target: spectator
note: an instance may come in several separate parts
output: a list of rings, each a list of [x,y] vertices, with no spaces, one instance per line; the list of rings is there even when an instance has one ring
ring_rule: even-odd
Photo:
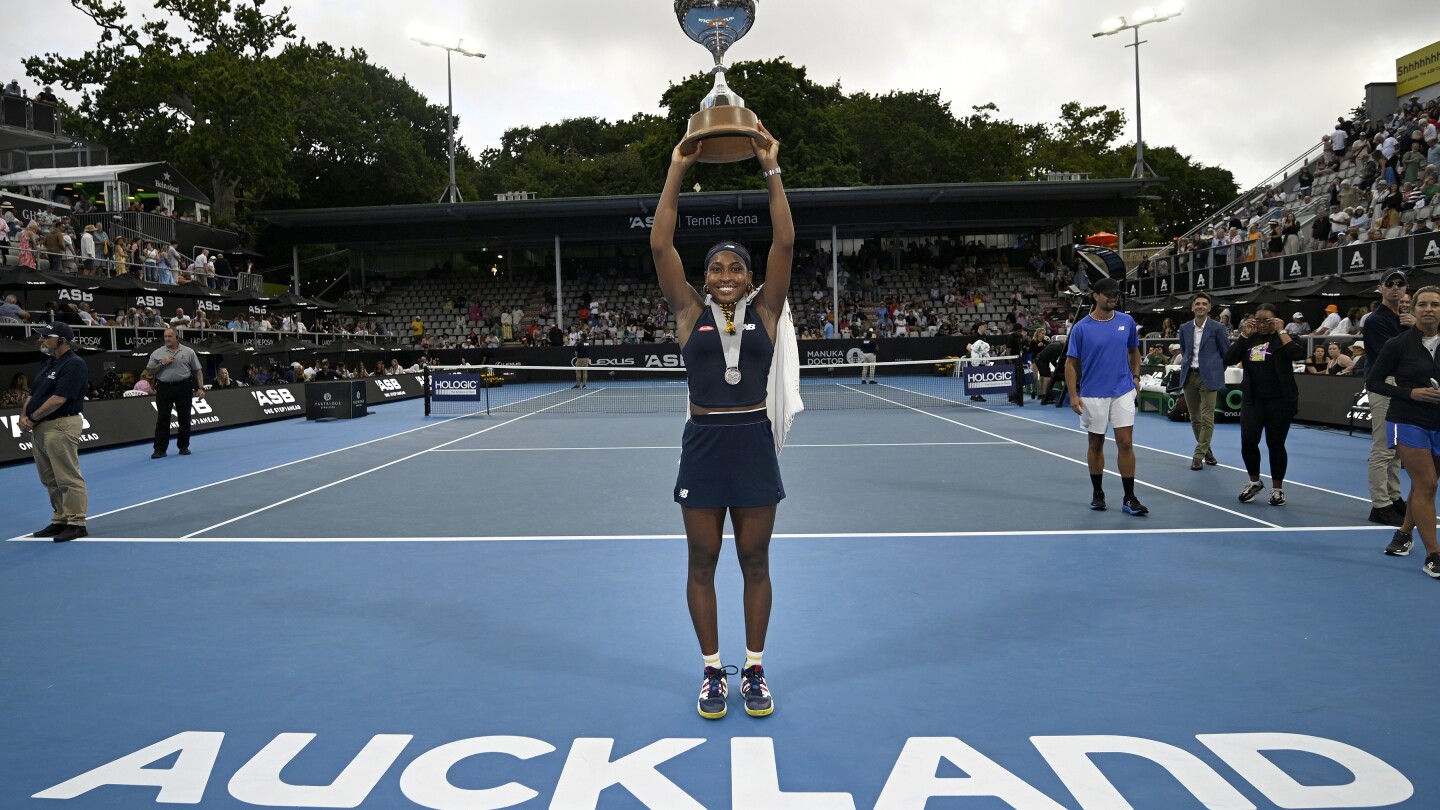
[[[1361,332],[1362,317],[1365,313],[1364,308],[1356,306],[1349,309],[1346,315],[1328,334],[1332,336],[1358,336]]]
[[[1304,319],[1303,313],[1297,311],[1293,314],[1291,323],[1285,326],[1284,331],[1292,336],[1296,336],[1308,334],[1310,330],[1309,324]]]
[[[11,294],[5,296],[3,303],[0,303],[0,318],[13,318],[18,321],[27,323],[30,319],[29,313],[19,306],[15,295]]]
[[[1340,323],[1342,319],[1338,311],[1338,306],[1334,304],[1330,304],[1325,309],[1326,316],[1320,325],[1313,334],[1316,336],[1328,335]]]
[[[98,270],[96,247],[94,235],[96,227],[92,224],[85,226],[80,242],[81,267],[85,275],[94,275]]]
[[[1336,342],[1331,342],[1325,346],[1326,366],[1325,373],[1332,375],[1344,374],[1352,365],[1352,358],[1342,351],[1340,344]]]
[[[219,369],[212,387],[215,389],[228,389],[238,387],[239,383],[230,376],[228,369],[222,366]]]
[[[132,390],[141,392],[146,395],[155,395],[154,376],[148,369],[142,371],[140,380],[135,383]]]
[[[1323,344],[1317,342],[1313,347],[1311,353],[1304,361],[1305,373],[1310,374],[1320,374],[1322,375],[1327,373],[1328,361],[1325,348]]]
[[[1352,361],[1350,368],[1339,373],[1343,375],[1360,376],[1364,376],[1365,372],[1365,355],[1363,342],[1359,341],[1355,341],[1348,347]]]
[[[0,396],[0,408],[19,408],[30,395],[29,381],[25,373],[16,373],[13,377],[10,385]]]

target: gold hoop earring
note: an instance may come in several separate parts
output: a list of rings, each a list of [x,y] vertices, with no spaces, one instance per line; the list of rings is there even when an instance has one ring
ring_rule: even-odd
[[[752,282],[747,281],[746,296],[754,293],[756,289]]]

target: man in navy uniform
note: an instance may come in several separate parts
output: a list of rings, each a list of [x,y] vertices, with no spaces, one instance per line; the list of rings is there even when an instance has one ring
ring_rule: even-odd
[[[89,535],[86,528],[88,497],[85,481],[78,466],[78,450],[82,434],[84,394],[88,383],[88,371],[85,363],[72,351],[73,332],[69,325],[57,322],[42,330],[42,349],[50,356],[41,366],[29,397],[21,405],[20,428],[32,434],[32,450],[40,480],[49,494],[52,510],[52,521],[48,526],[33,533],[34,537],[50,537],[56,542],[64,542]]]

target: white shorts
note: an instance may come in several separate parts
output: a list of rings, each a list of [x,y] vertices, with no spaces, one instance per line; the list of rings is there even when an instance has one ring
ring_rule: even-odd
[[[1089,433],[1104,435],[1110,427],[1117,428],[1133,427],[1135,419],[1137,394],[1133,391],[1116,397],[1081,397],[1082,411],[1080,415],[1080,426]]]

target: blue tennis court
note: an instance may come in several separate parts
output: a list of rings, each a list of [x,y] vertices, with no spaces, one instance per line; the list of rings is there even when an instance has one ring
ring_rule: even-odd
[[[777,708],[771,717],[698,718],[699,655],[684,604],[685,544],[672,498],[682,414],[526,413],[424,418],[415,402],[384,405],[356,422],[281,422],[196,436],[194,456],[151,461],[144,446],[83,455],[91,496],[90,538],[62,545],[20,538],[50,517],[32,465],[0,468],[7,499],[0,556],[8,730],[0,744],[0,806],[121,809],[177,803],[208,807],[529,808],[1324,808],[1440,806],[1426,688],[1440,665],[1429,623],[1440,587],[1419,571],[1423,555],[1382,556],[1390,529],[1365,523],[1367,436],[1298,428],[1290,434],[1289,505],[1239,504],[1238,427],[1218,424],[1214,448],[1223,466],[1191,472],[1189,427],[1144,414],[1135,429],[1143,518],[1089,510],[1083,439],[1069,410],[996,404],[801,413],[780,461],[789,498],[780,506],[771,558],[775,600],[765,665]],[[719,569],[722,651],[728,664],[743,658],[738,569],[732,560]]]

